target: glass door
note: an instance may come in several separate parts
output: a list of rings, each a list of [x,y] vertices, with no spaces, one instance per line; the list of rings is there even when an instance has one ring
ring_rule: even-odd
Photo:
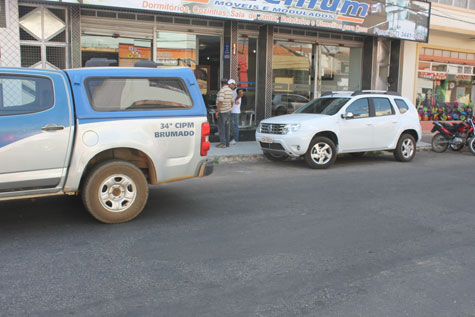
[[[238,45],[237,49],[238,53],[238,89],[242,89],[245,91],[241,106],[241,113],[239,123],[240,128],[252,128],[256,126],[255,122],[256,104],[256,93],[257,71],[257,38],[253,38],[245,36],[240,36],[238,39]]]
[[[318,45],[319,57],[319,73],[317,86],[319,95],[326,91],[353,91],[361,89],[362,65],[362,47],[346,47],[331,45]]]
[[[207,108],[214,107],[216,103],[216,94],[220,88],[221,46],[221,36],[195,34],[182,32],[158,31],[156,39],[157,53],[156,61],[161,67],[174,66],[186,66],[193,70],[197,79],[201,92]]]
[[[312,99],[314,94],[314,84],[313,80],[315,72],[314,62],[313,60],[314,44],[278,40],[274,42],[272,63],[273,81],[272,115],[281,115],[291,113],[298,109]]]

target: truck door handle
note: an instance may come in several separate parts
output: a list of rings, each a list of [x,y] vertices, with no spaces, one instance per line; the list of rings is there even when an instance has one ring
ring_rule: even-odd
[[[64,126],[60,126],[53,124],[49,124],[45,126],[41,129],[44,131],[52,131],[63,130],[64,128]]]

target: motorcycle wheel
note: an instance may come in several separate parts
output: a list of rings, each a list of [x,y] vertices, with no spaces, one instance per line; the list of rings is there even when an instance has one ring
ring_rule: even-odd
[[[455,151],[460,151],[463,147],[465,145],[461,144],[452,144],[452,143],[449,145],[452,150]]]
[[[473,155],[475,155],[475,137],[472,137],[468,142],[468,146]]]
[[[432,139],[432,149],[434,152],[441,153],[446,151],[449,145],[448,141],[446,139],[441,133],[436,133]]]

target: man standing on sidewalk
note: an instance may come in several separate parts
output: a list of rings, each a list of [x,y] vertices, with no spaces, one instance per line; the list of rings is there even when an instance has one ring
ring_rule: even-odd
[[[218,102],[216,111],[216,115],[218,122],[218,128],[220,140],[220,144],[216,147],[221,148],[229,147],[230,137],[231,112],[233,101],[233,91],[228,85],[228,81],[224,79],[221,80],[222,86],[217,95],[217,100]]]

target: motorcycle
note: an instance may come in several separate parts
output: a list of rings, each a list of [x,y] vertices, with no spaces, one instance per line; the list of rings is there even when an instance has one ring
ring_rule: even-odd
[[[440,153],[446,151],[449,147],[455,151],[460,151],[466,144],[470,149],[473,142],[475,138],[474,139],[475,122],[473,117],[467,117],[466,120],[461,123],[450,124],[439,122],[435,122],[431,132],[439,132],[433,136],[432,141],[432,147],[433,151]],[[475,148],[473,152],[475,154]],[[475,147],[475,144],[472,145]]]

